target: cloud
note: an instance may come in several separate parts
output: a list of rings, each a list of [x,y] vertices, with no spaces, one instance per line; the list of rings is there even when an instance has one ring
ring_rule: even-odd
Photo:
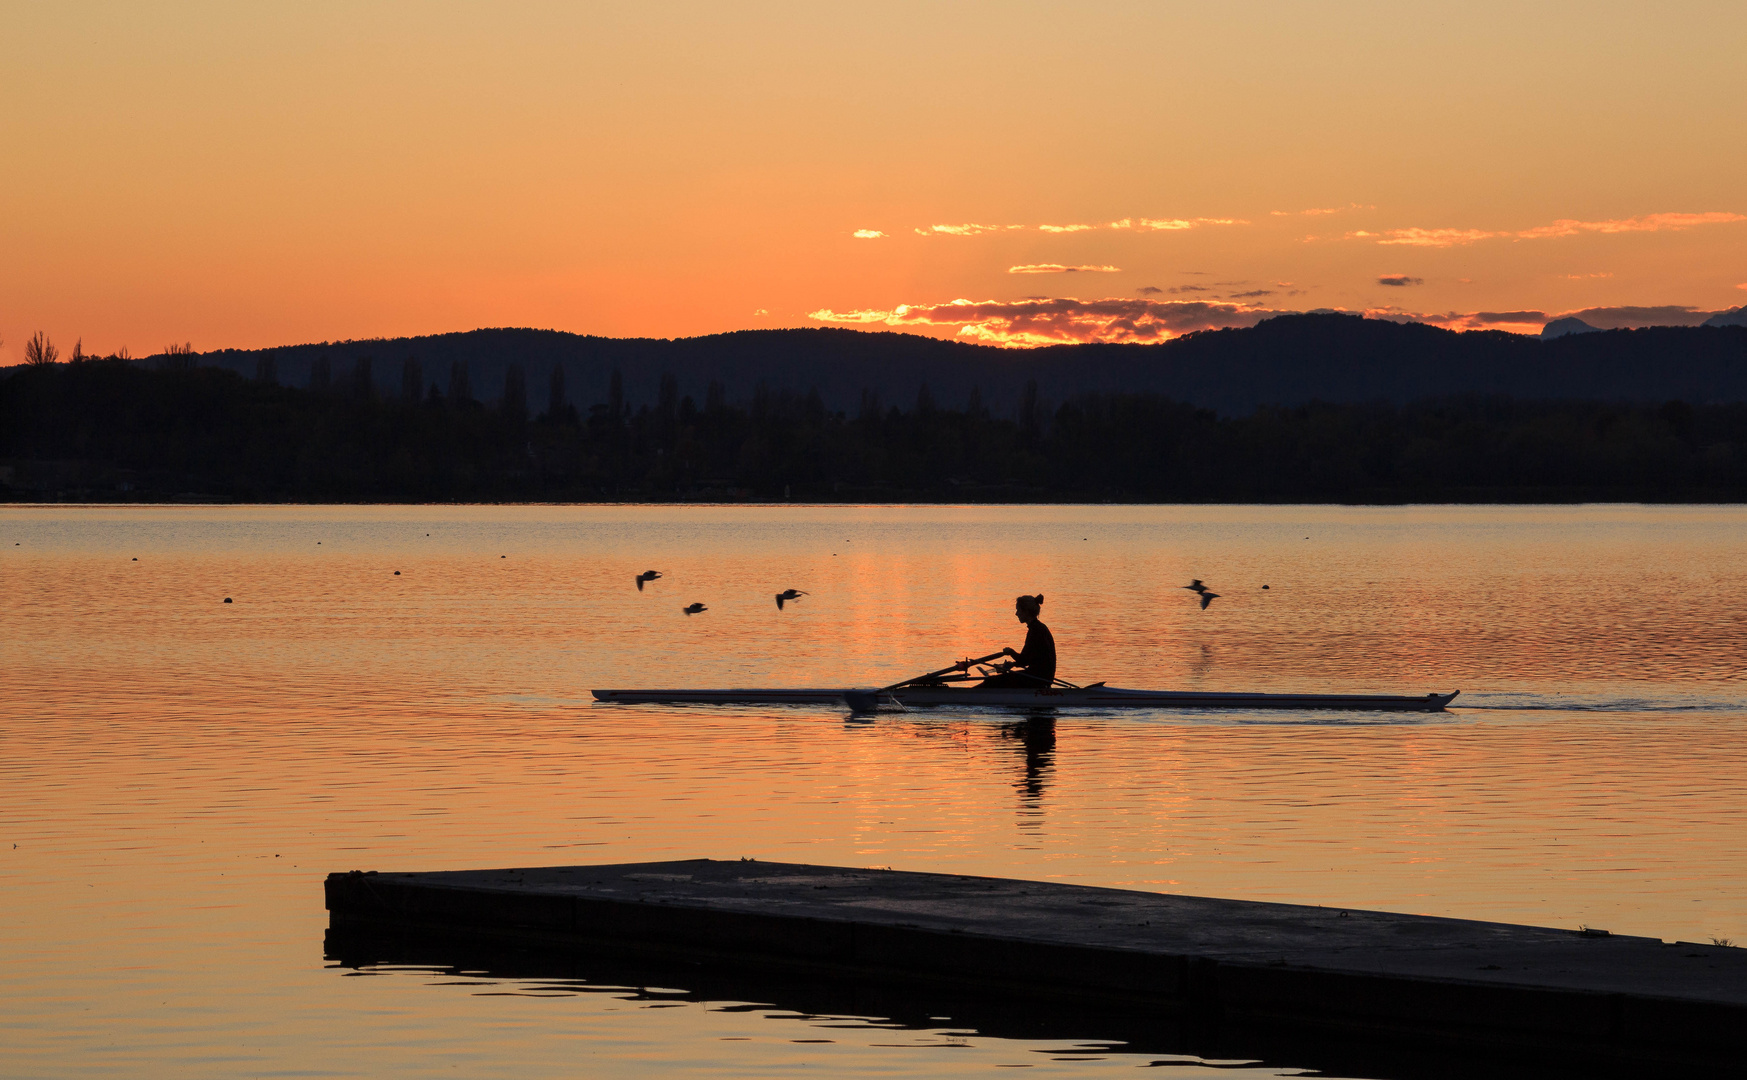
[[[1559,317],[1575,317],[1601,329],[1634,328],[1648,326],[1693,326],[1701,324],[1716,312],[1681,305],[1657,306],[1615,306],[1590,308],[1560,313]]]
[[[1598,273],[1578,274],[1567,274],[1561,276],[1567,280],[1582,280],[1610,278],[1615,275],[1611,272],[1596,272]]]
[[[1360,230],[1347,234],[1349,238],[1375,239],[1377,243],[1384,245],[1400,245],[1430,247],[1448,247],[1468,244],[1508,234],[1481,230],[1448,228],[1438,229],[1414,228],[1388,230],[1381,234]]]
[[[1383,275],[1376,279],[1378,285],[1396,287],[1418,286],[1423,284],[1423,279],[1402,274]]]
[[[1737,285],[1736,289],[1747,290],[1747,281]]]
[[[1158,287],[1149,285],[1138,288],[1135,291],[1140,294],[1145,295],[1155,295],[1162,294],[1165,290]],[[1743,285],[1742,288],[1747,288],[1747,285]]]
[[[1648,232],[1684,229],[1705,224],[1723,224],[1747,221],[1747,215],[1727,212],[1707,212],[1703,213],[1661,213],[1632,218],[1590,222],[1562,219],[1551,224],[1520,232],[1515,235],[1525,239],[1572,236],[1585,232],[1612,234],[1628,232]]]
[[[956,300],[950,303],[840,312],[824,309],[808,313],[813,320],[842,324],[879,325],[920,332],[933,328],[950,328],[959,339],[1010,347],[1027,347],[1086,342],[1156,343],[1193,332],[1230,327],[1248,327],[1275,316],[1299,312],[1232,302],[1132,298],[1082,299],[1033,297],[1009,301]],[[1697,325],[1715,313],[1682,306],[1595,308],[1558,313],[1530,310],[1425,313],[1387,306],[1346,313],[1403,323],[1423,323],[1455,331],[1498,329],[1534,335],[1552,318],[1575,317],[1602,329],[1656,325]],[[1310,313],[1336,313],[1339,309],[1319,308]]]
[[[872,229],[858,229],[853,232],[852,237],[860,239],[875,239],[888,237],[883,231]]]
[[[1107,227],[1113,230],[1156,231],[1180,231],[1192,229],[1204,225],[1248,225],[1248,221],[1237,219],[1196,218],[1192,219],[1153,219],[1144,217],[1136,219],[1126,218],[1109,223]]]
[[[1472,322],[1482,325],[1494,325],[1510,323],[1520,324],[1547,320],[1546,313],[1535,310],[1519,310],[1517,311],[1495,312],[1482,311],[1473,313],[1467,317]]]
[[[872,309],[855,309],[848,311],[839,312],[828,309],[822,309],[808,313],[808,317],[820,321],[840,323],[865,324],[890,321],[892,325],[899,325],[893,319],[895,314],[903,312],[906,306],[901,305],[895,310]]]
[[[918,228],[914,230],[917,234],[927,236],[943,235],[948,236],[974,236],[989,233],[1016,230],[1026,228],[1021,225],[1006,225],[1006,226],[966,223],[957,225],[939,224],[933,225],[926,229]]]
[[[1158,219],[1142,218],[1125,218],[1102,225],[1078,223],[1062,225],[1044,224],[1034,226],[1022,225],[990,225],[971,223],[954,225],[940,224],[914,229],[915,234],[926,236],[976,236],[990,233],[1012,231],[1034,231],[1058,235],[1100,230],[1152,232],[1165,231],[1182,231],[1209,225],[1249,225],[1247,220],[1198,217],[1191,219]]]
[[[1497,231],[1451,228],[1426,229],[1417,227],[1386,230],[1381,233],[1358,230],[1346,234],[1348,239],[1372,239],[1379,244],[1430,247],[1446,247],[1466,245],[1484,240],[1502,238],[1528,240],[1569,237],[1586,233],[1613,234],[1636,232],[1676,231],[1702,225],[1747,222],[1747,215],[1718,211],[1698,213],[1673,212],[1653,214],[1630,218],[1595,221],[1561,219],[1546,225],[1515,231]]]
[[[1536,334],[1549,317],[1546,313],[1538,310],[1428,313],[1410,312],[1396,308],[1369,309],[1364,313],[1367,317],[1387,319],[1392,321],[1422,323],[1458,332],[1488,329],[1504,329],[1514,333]]]
[[[1231,294],[1228,299],[1238,300],[1247,299],[1254,299],[1274,295],[1275,290],[1271,289],[1255,289],[1247,291]]]
[[[1119,267],[1107,265],[1087,265],[1071,266],[1059,264],[1026,264],[1009,267],[1007,272],[1011,274],[1040,274],[1089,272],[1102,273],[1114,273],[1121,272]]]
[[[1167,290],[1170,294],[1178,294],[1208,292],[1213,291],[1213,287],[1195,284],[1187,284],[1173,287]]]
[[[1540,326],[1553,319],[1574,317],[1600,329],[1616,329],[1652,326],[1697,326],[1717,312],[1678,305],[1659,306],[1623,306],[1601,307],[1551,313],[1536,310],[1421,313],[1406,312],[1399,309],[1376,309],[1366,312],[1367,316],[1426,323],[1454,330],[1466,330],[1504,327],[1534,333]]]
[[[1120,298],[1092,300],[1054,298],[1041,300],[985,301],[956,300],[948,304],[901,305],[889,311],[811,312],[808,317],[824,322],[878,324],[901,328],[950,327],[960,339],[1013,347],[1089,342],[1160,342],[1186,333],[1217,328],[1250,326],[1283,312],[1241,304]]]
[[[1365,204],[1359,204],[1355,202],[1343,207],[1321,208],[1314,208],[1297,211],[1270,211],[1271,216],[1281,217],[1296,216],[1321,216],[1347,212],[1355,210],[1366,210],[1375,209],[1375,205]]]

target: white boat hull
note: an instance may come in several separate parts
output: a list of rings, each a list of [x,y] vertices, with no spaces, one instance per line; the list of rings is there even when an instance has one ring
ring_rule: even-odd
[[[1105,687],[1035,689],[916,686],[896,690],[805,688],[783,689],[717,689],[593,690],[596,701],[615,703],[785,705],[846,704],[857,711],[871,711],[883,706],[914,708],[959,707],[1015,709],[1085,708],[1135,708],[1312,709],[1410,711],[1436,711],[1444,709],[1458,692],[1422,696],[1168,691],[1141,690]]]

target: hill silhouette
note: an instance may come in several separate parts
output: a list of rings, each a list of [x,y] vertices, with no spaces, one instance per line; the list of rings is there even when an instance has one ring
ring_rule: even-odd
[[[1458,333],[1435,327],[1338,314],[1279,316],[1249,328],[1203,332],[1156,345],[1064,345],[1031,350],[1010,350],[910,335],[827,328],[739,332],[686,339],[613,339],[534,329],[490,329],[416,337],[209,352],[171,360],[225,368],[252,378],[268,367],[281,385],[306,388],[325,370],[333,384],[357,381],[360,365],[378,394],[398,396],[411,358],[423,383],[454,397],[456,376],[466,378],[468,395],[489,403],[501,400],[513,367],[537,408],[554,368],[561,369],[569,400],[586,404],[608,400],[614,371],[622,373],[622,399],[632,406],[658,401],[663,375],[675,378],[679,395],[703,399],[711,382],[724,386],[730,404],[748,405],[761,386],[769,393],[817,394],[828,411],[857,412],[865,392],[884,404],[909,408],[924,386],[942,408],[964,408],[973,398],[999,415],[1016,415],[1031,382],[1045,401],[1060,402],[1085,393],[1155,393],[1226,415],[1246,415],[1264,404],[1289,407],[1310,403],[1408,402],[1462,394],[1503,395],[1519,399],[1713,403],[1747,400],[1747,326],[1659,327],[1574,334],[1544,340],[1495,331]]]

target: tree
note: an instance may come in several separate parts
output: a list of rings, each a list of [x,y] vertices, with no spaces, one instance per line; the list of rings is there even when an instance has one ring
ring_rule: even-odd
[[[92,358],[86,353],[82,350],[82,338],[76,340],[75,346],[73,351],[69,357],[69,362],[74,363],[82,363]]]
[[[402,399],[409,404],[417,404],[424,392],[424,383],[421,363],[415,356],[408,356],[403,363],[402,378]]]
[[[173,343],[167,346],[159,358],[158,365],[161,370],[191,370],[194,366],[194,352],[191,343],[186,342],[179,345]]]
[[[58,358],[58,350],[42,331],[38,331],[25,345],[25,363],[35,366],[45,366],[55,363]]]
[[[331,381],[331,362],[328,356],[324,354],[312,360],[310,369],[309,382],[309,389],[316,393],[325,393],[330,389]]]
[[[1025,385],[1019,410],[1019,421],[1028,444],[1034,444],[1041,437],[1042,421],[1042,409],[1039,402],[1038,382],[1033,378]]]
[[[665,423],[671,424],[675,418],[678,405],[679,394],[677,377],[669,371],[660,375],[658,382],[658,413]]]
[[[566,405],[565,380],[563,363],[555,363],[552,369],[549,384],[549,402],[548,415],[555,421]]]
[[[456,361],[452,364],[449,382],[448,393],[450,400],[458,405],[471,401],[472,397],[469,374],[467,364],[463,361]]]
[[[372,357],[362,356],[355,359],[353,377],[353,395],[361,400],[372,400],[374,396],[374,384],[372,370]]]
[[[272,353],[264,352],[257,360],[255,374],[256,381],[264,385],[274,386],[278,384],[276,360]]]
[[[511,362],[506,369],[503,396],[501,406],[503,414],[508,418],[515,421],[525,420],[527,413],[527,399],[525,377],[521,364]]]

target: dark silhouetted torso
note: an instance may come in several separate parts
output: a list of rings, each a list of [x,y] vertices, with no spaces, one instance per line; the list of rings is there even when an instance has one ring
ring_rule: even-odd
[[[1037,677],[1046,686],[1054,682],[1057,663],[1055,644],[1050,629],[1038,619],[1029,623],[1024,644],[1017,659],[1027,674]]]

